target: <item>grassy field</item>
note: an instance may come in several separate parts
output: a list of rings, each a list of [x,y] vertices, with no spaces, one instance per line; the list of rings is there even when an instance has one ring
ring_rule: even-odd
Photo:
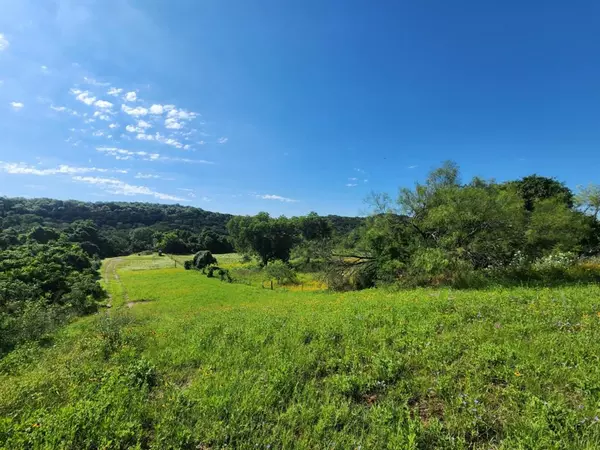
[[[111,295],[112,308],[74,322],[49,339],[22,347],[0,361],[0,448],[65,448],[88,449],[114,448],[197,449],[238,448],[380,449],[453,448],[510,449],[596,449],[600,447],[600,294],[599,286],[487,291],[414,290],[397,292],[376,290],[348,293],[274,291],[207,278],[200,273],[176,268],[169,257],[135,256],[106,260],[101,273]]]

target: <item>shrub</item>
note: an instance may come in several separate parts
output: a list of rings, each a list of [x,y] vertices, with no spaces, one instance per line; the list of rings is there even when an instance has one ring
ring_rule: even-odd
[[[284,285],[289,284],[297,284],[298,282],[296,273],[290,265],[278,260],[276,260],[266,267],[265,274],[270,278],[276,280],[278,284]]]
[[[193,260],[186,260],[184,263],[184,268],[185,270],[189,270],[193,269]]]

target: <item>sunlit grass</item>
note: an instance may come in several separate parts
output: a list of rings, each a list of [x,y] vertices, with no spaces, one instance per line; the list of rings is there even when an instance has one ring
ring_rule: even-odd
[[[273,291],[235,283],[231,284],[167,265],[163,267],[150,257],[130,257],[112,261],[103,276],[116,299],[108,312],[79,320],[58,333],[51,345],[27,345],[0,361],[0,447],[10,448],[259,448],[565,448],[598,448],[600,429],[600,287],[593,286],[552,289],[510,289],[460,292],[428,289],[394,292],[379,290],[346,293],[312,292],[296,287]],[[134,306],[126,308],[124,295]]]

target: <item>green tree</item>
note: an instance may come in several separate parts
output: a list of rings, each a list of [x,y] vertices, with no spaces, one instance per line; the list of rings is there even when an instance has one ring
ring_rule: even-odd
[[[312,212],[305,216],[294,218],[295,225],[299,233],[300,240],[295,249],[295,254],[303,258],[308,265],[313,257],[322,257],[324,252],[326,252],[330,247],[333,234],[333,226],[329,218],[319,216],[316,212]]]
[[[267,212],[262,212],[254,216],[241,216],[235,217],[229,222],[227,227],[235,247],[238,252],[248,254],[255,254],[260,260],[262,265],[266,266],[269,262],[277,259],[286,262],[289,260],[292,248],[297,240],[297,231],[295,223],[291,220],[284,217],[271,218]]]
[[[165,253],[176,254],[189,254],[190,250],[186,244],[178,234],[177,232],[168,232],[163,235],[160,239],[157,244],[158,249]]]
[[[130,251],[134,253],[146,250],[153,250],[155,231],[148,227],[141,227],[133,229],[129,233]]]
[[[566,252],[580,252],[582,248],[582,243],[591,232],[590,223],[582,213],[571,210],[560,198],[550,198],[536,203],[526,234],[529,253],[533,256],[539,257],[555,251]]]
[[[573,206],[573,193],[564,183],[560,182],[553,178],[544,177],[533,174],[516,181],[512,181],[506,184],[515,187],[524,200],[524,205],[527,211],[533,211],[536,202],[548,199],[555,198],[570,208]]]
[[[595,219],[598,219],[598,215],[600,212],[600,186],[591,184],[583,187],[579,187],[579,191],[575,197],[575,203],[577,207],[581,209],[584,213],[592,215]]]

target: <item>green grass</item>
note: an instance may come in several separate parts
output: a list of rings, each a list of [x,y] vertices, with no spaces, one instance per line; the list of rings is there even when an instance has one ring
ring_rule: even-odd
[[[79,320],[56,333],[53,342],[23,346],[0,361],[0,448],[184,448],[195,449],[238,448],[401,448],[579,448],[594,449],[600,446],[600,290],[599,286],[552,289],[510,289],[491,291],[414,290],[395,292],[376,290],[347,293],[273,291],[210,279],[197,272],[161,266],[152,257],[133,257],[106,261],[102,273],[114,304],[107,312]]]

